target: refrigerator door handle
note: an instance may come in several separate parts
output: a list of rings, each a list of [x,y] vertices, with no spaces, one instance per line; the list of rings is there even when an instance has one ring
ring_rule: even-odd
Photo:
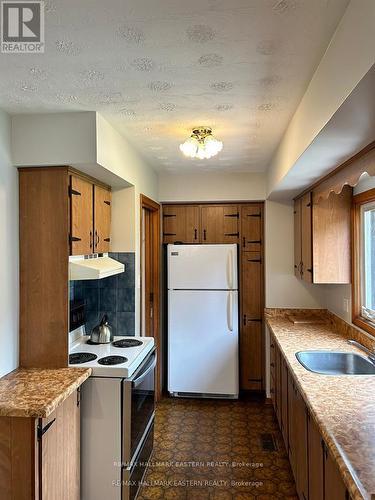
[[[229,331],[232,332],[233,332],[233,294],[232,292],[228,292],[227,301],[227,326]]]
[[[234,288],[233,287],[233,252],[231,249],[228,253],[227,266],[228,287],[230,289]]]

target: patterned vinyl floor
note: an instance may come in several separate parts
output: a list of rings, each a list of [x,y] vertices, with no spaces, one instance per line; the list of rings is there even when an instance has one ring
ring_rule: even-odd
[[[277,425],[272,406],[259,401],[231,401],[180,399],[168,399],[159,403],[156,413],[155,450],[137,500],[151,500],[155,499],[170,500],[257,500],[280,499],[297,500],[294,482],[282,438]]]

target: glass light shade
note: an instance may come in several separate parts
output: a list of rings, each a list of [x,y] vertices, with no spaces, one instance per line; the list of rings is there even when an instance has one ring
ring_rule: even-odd
[[[190,137],[190,138],[186,140],[183,144],[180,145],[180,149],[185,156],[194,158],[196,156],[198,148],[199,143],[197,139],[194,137]]]
[[[193,158],[197,158],[201,160],[208,159],[217,154],[223,149],[223,143],[212,136],[210,128],[208,132],[203,128],[202,132],[193,130],[193,135],[180,145],[180,150],[185,156]]]

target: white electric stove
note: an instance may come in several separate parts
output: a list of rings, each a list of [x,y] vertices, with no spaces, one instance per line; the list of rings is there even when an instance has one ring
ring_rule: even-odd
[[[111,377],[128,378],[134,373],[154,347],[154,337],[126,336],[115,336],[113,342],[106,344],[94,344],[90,342],[90,337],[86,335],[82,335],[70,344],[69,355],[69,367],[83,367],[92,368],[92,377]]]

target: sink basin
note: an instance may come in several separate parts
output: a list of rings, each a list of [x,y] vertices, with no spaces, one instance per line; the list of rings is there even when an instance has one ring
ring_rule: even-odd
[[[375,365],[366,358],[355,353],[347,352],[339,352],[318,350],[320,351],[301,351],[296,353],[296,358],[307,370],[318,373],[328,375],[364,375],[375,374]]]

